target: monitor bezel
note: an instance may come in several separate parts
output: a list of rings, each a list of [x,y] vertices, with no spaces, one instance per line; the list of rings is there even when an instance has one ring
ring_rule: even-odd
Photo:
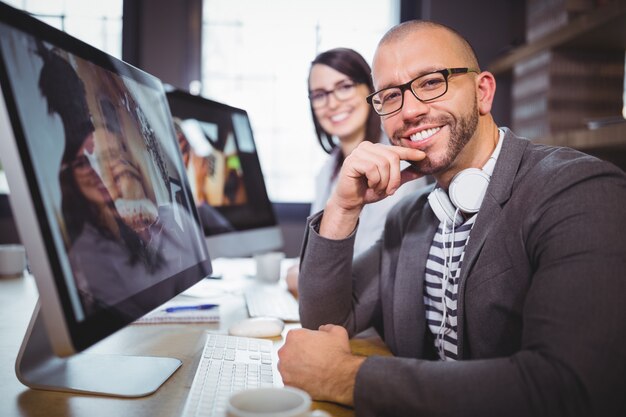
[[[228,115],[232,121],[233,115],[237,114],[242,116],[246,121],[254,146],[254,153],[242,152],[240,148],[240,138],[235,135],[235,143],[240,154],[247,155],[248,161],[242,168],[248,184],[253,185],[258,194],[255,201],[249,201],[241,211],[247,211],[249,216],[245,225],[233,223],[235,230],[221,233],[206,233],[206,239],[211,257],[244,257],[275,250],[282,250],[284,242],[281,231],[274,208],[269,198],[258,154],[258,149],[247,110],[177,89],[171,89],[166,92],[173,117],[194,119],[204,122],[214,123],[216,116],[210,115],[210,112],[220,112],[220,116]],[[229,211],[234,208],[214,207],[232,223]],[[260,209],[263,213],[263,218],[254,219],[258,214]],[[253,176],[256,183],[252,184],[248,179]],[[244,172],[250,169],[259,172]]]
[[[74,313],[60,260],[60,256],[52,238],[52,228],[48,220],[41,193],[35,178],[35,173],[23,127],[4,58],[0,55],[0,125],[3,138],[0,145],[10,190],[10,199],[20,237],[26,248],[31,269],[38,287],[44,320],[53,349],[58,356],[66,356],[83,350],[121,329],[137,318],[115,313],[126,303],[134,303],[140,300],[155,308],[170,299],[161,295],[181,292],[212,273],[210,258],[205,245],[199,245],[199,251],[205,257],[203,261],[142,291],[119,304],[99,311],[79,321]],[[169,117],[169,108],[162,83],[156,78],[24,13],[0,2],[0,22],[7,26],[33,36],[123,77],[129,78],[152,89],[162,97],[164,110]],[[186,174],[183,169],[180,173],[194,223],[199,224],[199,218],[192,199]],[[183,165],[181,155],[177,153],[176,167],[180,170]],[[173,124],[170,120],[171,139],[175,141]],[[199,242],[205,242],[200,235]]]

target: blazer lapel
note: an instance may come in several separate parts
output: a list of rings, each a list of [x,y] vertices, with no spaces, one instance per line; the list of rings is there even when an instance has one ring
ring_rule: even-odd
[[[425,311],[423,298],[425,266],[432,239],[436,231],[438,221],[433,213],[426,204],[411,217],[403,239],[399,256],[394,291],[394,297],[393,316],[395,339],[402,342],[398,343],[399,351],[399,356],[414,357],[421,357],[423,353],[425,332],[426,332]]]
[[[458,357],[463,359],[464,315],[464,294],[468,274],[472,269],[491,229],[496,222],[504,205],[511,195],[514,180],[524,152],[529,142],[525,139],[518,138],[508,129],[504,128],[505,132],[503,145],[483,201],[472,229],[462,264],[457,307],[459,324],[457,333],[458,343]]]

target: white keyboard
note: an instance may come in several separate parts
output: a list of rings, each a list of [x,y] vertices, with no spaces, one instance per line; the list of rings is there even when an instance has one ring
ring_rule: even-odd
[[[273,345],[270,340],[210,334],[207,338],[199,364],[188,395],[182,417],[224,417],[228,398],[233,393],[245,389],[261,387],[282,386],[282,381],[274,363],[272,355]]]
[[[296,322],[300,322],[298,303],[294,296],[285,289],[277,285],[265,285],[260,284],[247,287],[244,292],[244,296],[250,317],[274,317],[282,319],[283,321]]]

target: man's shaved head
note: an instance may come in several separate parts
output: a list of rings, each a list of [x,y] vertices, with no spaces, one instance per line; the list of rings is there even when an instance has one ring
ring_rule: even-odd
[[[458,42],[458,46],[468,66],[479,69],[478,60],[475,51],[467,40],[459,33],[455,30],[445,25],[430,21],[420,20],[412,20],[400,24],[392,28],[383,36],[378,45],[379,48],[385,45],[402,39],[409,35],[422,30],[429,29],[446,31]]]

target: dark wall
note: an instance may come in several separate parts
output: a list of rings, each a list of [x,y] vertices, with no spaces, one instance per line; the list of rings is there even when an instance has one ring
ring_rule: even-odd
[[[13,216],[8,195],[0,192],[0,244],[5,244],[20,243],[20,240]]]
[[[274,203],[273,205],[283,237],[283,249],[287,257],[297,257],[299,256],[305,229],[306,219],[310,212],[310,204],[306,203]]]
[[[510,0],[504,1],[482,0],[422,0],[418,1],[421,18],[438,22],[454,28],[470,42],[476,51],[481,69],[486,69],[494,59],[508,50],[525,43],[525,0]],[[511,74],[496,76],[497,88],[492,113],[498,125],[510,126],[511,102]]]
[[[122,57],[124,61],[128,62],[154,75],[163,81],[180,89],[188,90],[190,82],[201,79],[201,38],[202,16],[202,0],[125,0],[124,4]]]

